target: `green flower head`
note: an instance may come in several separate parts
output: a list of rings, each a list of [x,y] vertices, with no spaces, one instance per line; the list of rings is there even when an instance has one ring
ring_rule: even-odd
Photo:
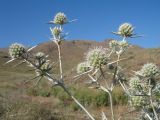
[[[81,62],[83,63],[79,63],[77,67],[77,73],[81,74],[82,73],[86,72],[90,70],[90,67],[88,63],[86,62]]]
[[[160,70],[155,64],[151,63],[148,63],[144,65],[140,71],[138,71],[138,75],[139,74],[145,77],[152,77],[156,76],[160,74]]]
[[[86,56],[86,60],[89,64],[91,66],[95,68],[98,68],[102,65],[106,65],[108,61],[108,56],[106,52],[106,49],[105,49],[101,47],[98,47],[90,50],[89,51]]]
[[[9,55],[10,55],[12,59],[17,58],[21,58],[23,54],[24,55],[26,52],[26,50],[24,46],[20,44],[16,43],[12,44],[9,48]]]
[[[129,47],[129,45],[127,41],[119,41],[118,44],[121,48],[125,49]]]
[[[133,32],[134,30],[133,26],[129,23],[123,23],[123,24],[119,26],[118,33],[120,35],[124,37],[129,37],[133,36]]]
[[[47,71],[48,74],[50,72],[52,68],[52,63],[51,65],[49,61],[46,61],[45,63],[40,66],[40,69],[36,69],[37,76],[38,75],[45,75]]]
[[[60,12],[56,14],[54,18],[54,23],[57,24],[62,25],[67,23],[68,21],[66,15],[63,13]]]
[[[58,27],[53,27],[55,28],[51,29],[52,35],[57,39],[59,39],[62,32],[62,29]]]
[[[128,42],[124,40],[122,41],[121,41],[114,40],[110,41],[109,45],[112,50],[118,54],[121,54],[126,51],[126,50],[129,46]]]
[[[137,77],[132,77],[129,82],[129,87],[130,85],[131,89],[136,90],[140,88],[141,87],[141,83],[139,78]]]
[[[147,105],[147,98],[143,96],[132,96],[131,99],[131,105],[136,108],[137,108]]]
[[[37,58],[35,59],[40,59],[45,58],[45,54],[41,52],[37,52],[39,53],[36,53],[35,57]]]
[[[114,48],[118,46],[118,41],[116,40],[112,40],[109,42],[109,47],[112,49],[116,49]]]

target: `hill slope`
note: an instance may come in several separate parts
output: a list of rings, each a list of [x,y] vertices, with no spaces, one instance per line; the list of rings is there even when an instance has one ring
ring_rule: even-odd
[[[108,40],[102,42],[90,41],[75,40],[71,41],[67,41],[63,42],[62,47],[61,45],[62,51],[62,57],[63,67],[66,74],[66,75],[70,75],[70,73],[74,72],[78,63],[83,61],[85,58],[84,59],[84,55],[90,48],[94,48],[95,46],[99,46],[108,47]],[[124,57],[128,58],[132,58],[126,61],[120,63],[122,64],[120,65],[125,66],[125,67],[128,71],[128,69],[135,70],[139,68],[144,64],[150,62],[157,63],[155,64],[160,65],[160,48],[158,48],[146,49],[135,46],[131,46],[125,54]],[[40,51],[45,53],[48,54],[53,62],[56,62],[58,58],[57,48],[55,44],[54,43],[50,41],[50,42],[43,43],[38,45],[38,47],[32,52],[35,52]],[[24,65],[21,67],[12,68],[11,66],[13,66],[13,63],[4,66],[5,61],[9,60],[8,56],[8,52],[7,49],[0,49],[0,70],[3,71],[7,71],[14,72],[12,71],[20,72],[27,71],[24,69]]]

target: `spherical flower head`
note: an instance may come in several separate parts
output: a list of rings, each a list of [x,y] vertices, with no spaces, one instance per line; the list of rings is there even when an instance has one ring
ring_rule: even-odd
[[[120,26],[118,32],[118,34],[124,37],[129,37],[133,36],[133,32],[134,30],[133,26],[129,23],[125,23],[121,25]]]
[[[56,14],[54,18],[54,23],[57,24],[62,25],[67,23],[68,21],[66,15],[63,13],[60,12]]]
[[[91,66],[95,68],[100,68],[102,64],[103,65],[106,65],[108,60],[108,56],[107,58],[108,55],[106,53],[106,49],[105,49],[101,47],[97,47],[97,48],[92,49],[87,53],[86,60],[89,64]]]
[[[129,82],[129,87],[130,85],[131,89],[136,90],[140,88],[141,87],[141,83],[139,78],[135,76],[136,77],[132,77]]]
[[[117,48],[118,42],[117,40],[112,40],[109,42],[109,47],[112,49],[114,49],[116,46]]]
[[[21,58],[24,53],[25,55],[26,51],[26,50],[24,46],[20,44],[16,43],[12,44],[9,48],[9,55],[10,55],[12,59],[19,58]]]
[[[43,75],[47,72],[48,73],[51,71],[52,67],[52,66],[49,61],[46,61],[45,63],[40,66],[40,71],[38,68],[36,71],[37,75]]]
[[[35,53],[37,54],[35,55],[36,59],[41,59],[45,57],[45,54],[41,52],[37,52],[39,53]]]
[[[90,69],[91,68],[87,62],[81,62],[83,63],[79,63],[77,67],[77,73],[79,74],[89,71]]]
[[[147,104],[147,100],[146,97],[142,96],[132,96],[131,99],[131,105],[136,108],[142,107],[143,106]]]
[[[118,41],[118,46],[117,53],[120,54],[121,54],[126,51],[126,50],[129,46],[129,45],[127,41]]]
[[[48,72],[52,69],[52,66],[51,65],[48,61],[41,66],[41,70]]]
[[[151,63],[148,63],[144,65],[140,71],[138,71],[138,75],[139,74],[145,77],[152,77],[156,76],[160,74],[160,70],[155,64]]]
[[[129,45],[127,41],[119,41],[118,44],[121,48],[125,49],[129,47]]]
[[[46,55],[44,53],[40,52],[39,52],[35,54],[35,61],[34,61],[36,66],[39,68],[46,62],[47,62]],[[35,67],[33,66],[31,65],[31,67]]]
[[[55,38],[58,38],[62,32],[62,29],[58,27],[55,27],[51,30],[53,31],[51,31]]]

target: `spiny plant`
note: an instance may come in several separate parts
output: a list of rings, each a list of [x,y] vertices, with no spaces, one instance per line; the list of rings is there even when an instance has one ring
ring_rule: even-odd
[[[160,85],[159,81],[160,70],[155,64],[151,63],[145,64],[140,71],[133,71],[134,75],[130,78],[127,78],[122,67],[121,68],[120,62],[129,59],[127,58],[121,58],[130,46],[127,40],[128,38],[132,38],[137,37],[134,32],[134,28],[130,23],[125,23],[119,26],[118,31],[113,33],[122,37],[122,40],[111,40],[109,43],[109,48],[97,47],[89,50],[85,55],[85,59],[83,62],[79,63],[77,67],[77,71],[78,75],[74,76],[75,79],[79,78],[84,75],[90,79],[90,81],[86,81],[90,86],[90,88],[95,88],[103,91],[108,93],[110,102],[111,118],[112,120],[116,119],[113,107],[113,103],[112,96],[113,90],[116,86],[118,84],[123,88],[124,92],[128,98],[129,104],[131,108],[131,112],[135,110],[140,110],[139,115],[137,119],[148,120],[158,120],[160,116],[159,117],[160,105],[159,107],[160,102],[158,96],[160,93]],[[75,98],[67,87],[65,83],[65,79],[63,73],[63,67],[61,55],[61,45],[67,35],[63,30],[63,26],[76,20],[68,20],[67,16],[63,13],[59,12],[55,16],[53,20],[48,23],[54,26],[52,27],[51,25],[50,29],[52,36],[51,40],[56,44],[58,51],[59,74],[59,78],[52,73],[52,69],[56,65],[48,59],[48,56],[41,52],[35,53],[37,54],[32,54],[31,50],[37,46],[27,49],[22,45],[17,43],[13,44],[9,47],[9,54],[11,58],[6,64],[18,59],[22,62],[19,63],[25,63],[31,67],[35,72],[35,77],[28,81],[37,79],[35,86],[38,85],[41,79],[44,78],[49,81],[52,87],[60,86],[66,92],[70,98],[74,100],[77,105],[86,113],[91,120],[95,120],[95,116],[88,112],[88,110]],[[102,120],[108,120],[104,112],[102,112]],[[124,114],[118,117],[118,120],[123,118]],[[129,79],[129,83],[125,82]],[[115,60],[115,55],[117,56]]]
[[[109,43],[109,48],[101,48],[103,47],[95,48],[89,50],[85,57],[86,58],[84,62],[80,63],[77,67],[77,73],[81,73],[75,77],[80,77],[83,75],[87,75],[90,79],[91,80],[86,82],[91,85],[93,89],[94,88],[99,89],[103,91],[108,93],[110,100],[110,104],[112,120],[116,119],[114,112],[112,96],[113,90],[116,86],[118,84],[123,88],[124,92],[128,98],[128,100],[131,110],[130,112],[137,110],[141,111],[140,112],[139,115],[137,119],[154,120],[158,120],[159,118],[159,112],[160,108],[159,103],[160,103],[159,99],[157,95],[160,93],[159,88],[159,76],[160,70],[155,64],[151,63],[145,64],[140,71],[134,72],[133,70],[134,76],[128,79],[124,72],[124,71],[120,64],[121,61],[127,60],[127,58],[121,58],[130,46],[127,40],[128,38],[139,37],[134,33],[134,29],[132,25],[128,23],[125,23],[119,26],[118,32],[113,32],[113,33],[122,37],[122,40],[111,40]],[[103,111],[102,115],[102,119],[107,120],[106,116]],[[117,55],[117,59],[114,60],[113,56]],[[118,119],[122,119],[122,115],[121,114]],[[107,79],[109,78],[113,78],[111,80]],[[129,80],[129,83],[125,82]]]

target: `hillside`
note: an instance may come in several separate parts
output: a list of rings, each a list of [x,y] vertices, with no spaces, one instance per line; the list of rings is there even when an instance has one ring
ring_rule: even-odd
[[[2,111],[7,111],[2,114],[0,110],[0,118],[1,120],[1,115],[7,117],[3,120],[10,118],[7,120],[13,120],[13,114],[15,119],[16,120],[23,120],[21,119],[30,120],[37,120],[38,118],[44,120],[51,120],[57,116],[57,120],[61,119],[68,120],[68,119],[73,120],[88,120],[84,113],[75,104],[71,99],[67,97],[65,93],[60,89],[55,87],[53,89],[49,87],[43,79],[39,85],[39,86],[32,88],[36,81],[28,84],[24,84],[24,81],[34,77],[34,72],[28,67],[25,64],[20,66],[14,67],[18,62],[16,61],[10,64],[4,65],[4,63],[10,59],[8,56],[8,48],[0,49],[0,107],[3,107]],[[86,106],[98,119],[102,110],[109,112],[108,107],[108,97],[102,92],[84,87],[85,83],[84,84],[85,77],[80,79],[75,82],[72,77],[77,74],[76,69],[77,64],[85,59],[84,54],[91,48],[98,46],[108,47],[108,40],[102,42],[90,41],[75,40],[73,41],[67,41],[63,42],[62,47],[62,61],[67,85],[72,88],[71,91],[75,94],[78,99],[84,100],[84,104],[87,103]],[[131,73],[131,70],[137,70],[144,64],[148,62],[153,62],[160,66],[160,48],[145,49],[137,46],[131,46],[128,51],[121,57],[129,59],[120,63],[127,72]],[[56,45],[52,42],[40,43],[33,51],[33,54],[38,51],[44,52],[49,55],[51,61],[56,62],[58,58],[57,57],[57,50]],[[122,113],[127,110],[126,106],[127,100],[123,93],[121,88],[117,87],[114,92],[115,94],[114,98],[115,104],[115,109],[117,113]],[[58,65],[54,67],[53,71],[56,75],[58,69]],[[24,111],[24,114],[18,116],[19,111]]]
[[[108,41],[110,40],[106,40],[102,42],[90,41],[77,40],[73,40],[71,41],[67,41],[63,42],[62,47],[61,45],[62,51],[62,58],[63,66],[65,73],[67,76],[71,74],[69,73],[75,73],[76,67],[77,64],[85,59],[84,56],[84,55],[90,48],[94,48],[95,46],[99,46],[108,47]],[[160,65],[160,48],[156,48],[148,49],[141,48],[137,46],[131,46],[128,50],[123,56],[125,58],[129,58],[127,61],[121,62],[121,65],[126,67],[125,68],[128,70],[128,69],[132,70],[136,70],[145,63],[152,62],[158,64],[156,65]],[[46,53],[50,58],[53,62],[56,62],[58,58],[57,59],[58,54],[57,53],[57,49],[56,45],[52,42],[51,41],[49,42],[39,44],[35,49],[34,48],[33,54],[38,51],[40,51]],[[6,49],[0,49],[0,67],[1,71],[9,71],[11,72],[16,71],[21,73],[26,71],[24,68],[25,64],[21,67],[19,66],[15,68],[14,68],[10,66],[14,66],[15,63],[11,63],[10,65],[6,65],[4,66],[5,61],[9,60],[8,55],[8,50]],[[55,72],[57,71],[56,69]]]

